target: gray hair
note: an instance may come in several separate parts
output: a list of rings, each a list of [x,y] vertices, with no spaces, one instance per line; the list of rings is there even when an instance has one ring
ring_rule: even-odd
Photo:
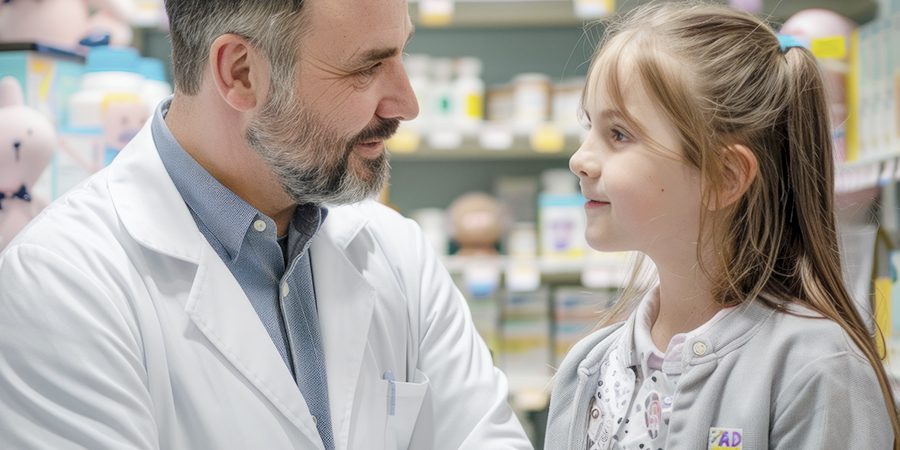
[[[305,0],[166,0],[165,4],[170,23],[170,35],[175,86],[177,91],[193,96],[199,92],[210,46],[215,39],[224,34],[234,34],[246,38],[250,44],[260,49],[268,59],[271,66],[272,82],[278,84],[290,82],[297,58],[297,49],[294,44],[301,36],[304,29],[302,10]]]

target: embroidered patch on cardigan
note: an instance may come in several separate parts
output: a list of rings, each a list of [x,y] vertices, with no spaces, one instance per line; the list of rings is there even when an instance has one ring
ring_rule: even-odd
[[[715,427],[710,429],[709,434],[709,441],[708,450],[742,450],[742,429],[728,428],[719,428]]]

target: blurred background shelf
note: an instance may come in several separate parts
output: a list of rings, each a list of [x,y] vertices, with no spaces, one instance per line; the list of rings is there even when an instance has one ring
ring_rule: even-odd
[[[456,0],[455,10],[453,20],[449,26],[462,28],[479,27],[517,27],[530,26],[534,27],[579,26],[586,21],[575,15],[572,0]],[[798,11],[811,8],[824,8],[833,10],[854,20],[858,23],[864,23],[876,18],[878,10],[878,2],[871,0],[764,0],[761,16],[766,17],[775,22],[781,22]],[[619,0],[616,6],[616,13],[626,12],[650,0]],[[409,0],[411,17],[415,20],[419,15],[419,0]]]
[[[569,158],[580,145],[582,141],[581,133],[554,131],[557,135],[550,144],[537,142],[536,137],[523,132],[518,132],[506,129],[462,132],[461,131],[447,130],[440,132],[445,136],[444,141],[449,141],[451,145],[443,145],[433,142],[431,132],[425,131],[421,134],[407,131],[406,133],[414,133],[418,137],[411,137],[419,143],[413,147],[406,148],[393,146],[390,140],[387,146],[391,154],[392,161],[447,160],[556,160]]]

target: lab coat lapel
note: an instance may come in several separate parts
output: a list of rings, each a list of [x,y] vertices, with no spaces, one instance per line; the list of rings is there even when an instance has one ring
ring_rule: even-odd
[[[185,310],[193,322],[216,348],[248,381],[317,446],[321,448],[321,441],[305,401],[290,372],[285,365],[242,289],[227,267],[211,247],[206,245]]]
[[[351,260],[350,252],[345,248],[353,239],[360,231],[362,221],[347,221],[330,213],[325,225],[310,247],[315,287],[328,379],[328,391],[336,448],[349,448],[351,420],[361,368],[365,355],[376,296],[375,291]],[[355,223],[356,227],[346,228],[344,224]]]
[[[185,307],[185,313],[232,366],[311,441],[303,447],[321,448],[321,441],[304,399],[240,285],[200,232],[162,162],[153,142],[148,122],[110,168],[110,189],[117,212],[129,234],[142,246],[164,255],[194,264],[197,268],[193,281]]]

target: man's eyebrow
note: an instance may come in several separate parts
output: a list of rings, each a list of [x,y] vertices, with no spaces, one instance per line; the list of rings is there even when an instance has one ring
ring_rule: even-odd
[[[415,28],[412,28],[403,49],[399,49],[395,47],[387,48],[377,48],[364,51],[351,60],[351,64],[360,66],[369,63],[379,61],[393,57],[401,53],[406,47],[412,38],[415,32]]]

